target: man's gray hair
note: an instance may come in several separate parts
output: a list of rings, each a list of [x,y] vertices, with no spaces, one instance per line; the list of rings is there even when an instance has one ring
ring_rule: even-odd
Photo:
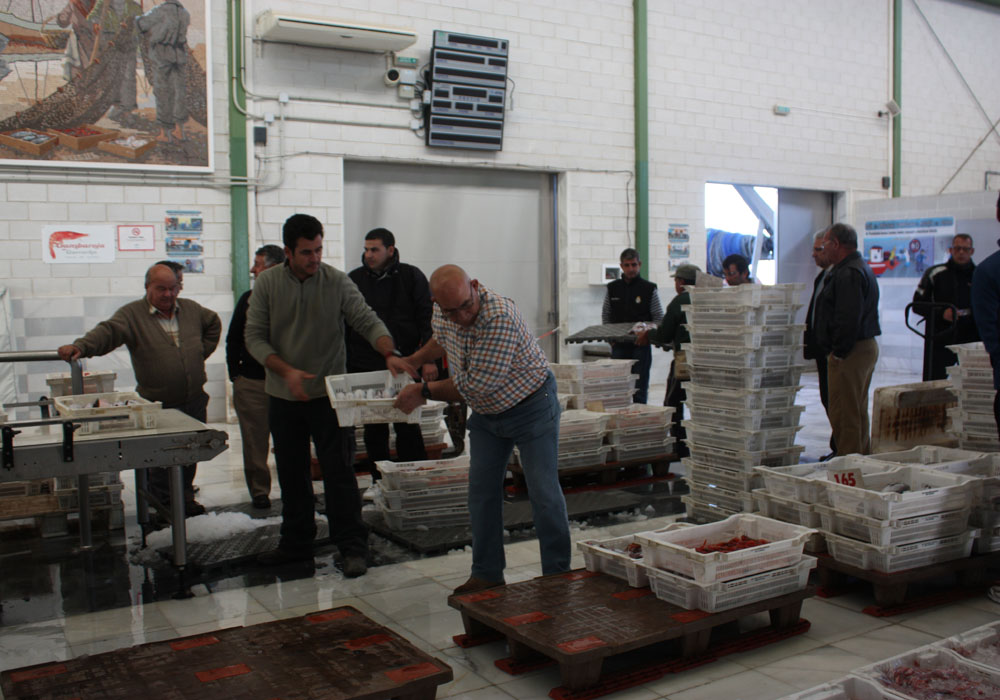
[[[847,248],[857,249],[858,243],[857,231],[850,225],[842,223],[836,223],[828,229],[829,235],[841,245]]]
[[[814,241],[818,241],[823,239],[830,227],[824,227],[816,232],[814,235]]]
[[[163,266],[169,268],[174,274],[176,279],[180,283],[183,274],[184,266],[174,261],[168,260],[162,260],[155,263],[148,268],[145,274],[145,286],[148,287],[150,285],[152,269],[158,266]]]
[[[273,244],[269,244],[263,246],[256,250],[255,255],[260,255],[264,257],[265,264],[269,267],[283,263],[285,260],[285,255],[282,248]]]

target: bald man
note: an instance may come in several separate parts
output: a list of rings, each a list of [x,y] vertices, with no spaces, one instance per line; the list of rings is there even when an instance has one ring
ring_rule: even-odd
[[[191,300],[178,298],[182,287],[176,272],[167,265],[158,263],[148,269],[145,278],[146,296],[122,306],[108,319],[71,344],[59,347],[58,353],[66,361],[108,354],[122,345],[128,348],[137,383],[136,392],[146,400],[162,402],[164,408],[178,409],[203,423],[207,418],[208,396],[203,387],[206,381],[205,361],[215,349],[221,336],[221,322],[217,314]],[[149,486],[151,494],[165,506],[169,505],[169,468],[149,469]],[[195,501],[193,486],[196,464],[184,465],[185,513],[188,517],[205,513],[204,507]]]
[[[473,561],[470,578],[453,593],[469,593],[504,584],[505,557],[503,547],[503,482],[513,447],[518,447],[538,536],[543,575],[568,571],[571,553],[566,505],[558,479],[557,460],[560,408],[556,395],[556,384],[545,356],[514,303],[470,278],[462,268],[449,265],[437,269],[430,278],[430,290],[435,303],[432,339],[406,360],[413,366],[420,366],[448,355],[450,378],[407,385],[397,398],[396,406],[408,413],[429,400],[464,400],[473,411],[468,421],[470,439],[469,506],[472,530]]]

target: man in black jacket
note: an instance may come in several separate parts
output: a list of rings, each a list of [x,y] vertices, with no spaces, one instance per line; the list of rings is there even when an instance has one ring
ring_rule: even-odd
[[[815,300],[815,340],[822,352],[827,352],[829,404],[829,414],[837,455],[856,453],[870,454],[870,428],[868,406],[870,383],[879,352],[876,337],[881,333],[878,318],[879,287],[875,276],[857,249],[857,232],[847,224],[835,224],[826,231],[822,244],[826,262],[832,266],[827,273],[827,281]]]
[[[602,310],[602,324],[643,322],[658,323],[664,315],[656,284],[642,278],[640,274],[641,264],[637,250],[628,247],[620,255],[622,278],[608,283]],[[611,357],[617,359],[635,359],[634,371],[638,374],[634,403],[646,404],[652,357],[650,345],[641,346],[634,343],[611,343]]]
[[[814,289],[809,303],[805,323],[803,356],[805,360],[814,359],[817,367],[818,383],[820,398],[829,419],[829,391],[827,379],[827,353],[818,346],[815,337],[815,310],[817,298],[827,282],[827,275],[830,269],[826,259],[823,241],[826,232],[826,228],[815,234],[812,250],[812,258],[820,270],[814,281]],[[819,459],[823,462],[836,454],[835,442],[831,434],[830,442],[831,452]]]
[[[961,233],[954,236],[949,252],[950,256],[947,262],[928,268],[921,279],[918,287],[913,296],[914,312],[928,320],[933,315],[934,323],[934,337],[928,337],[931,330],[929,323],[925,327],[925,357],[929,345],[931,350],[932,365],[924,368],[923,381],[946,379],[946,368],[957,363],[957,356],[945,346],[978,341],[979,337],[971,307],[971,288],[975,265],[972,261],[974,250],[971,236]],[[945,303],[954,305],[957,309],[957,314],[949,307],[931,307],[929,303]],[[954,334],[946,333],[953,328]]]
[[[369,306],[373,309],[389,330],[401,355],[408,357],[429,340],[432,334],[431,323],[433,308],[427,279],[418,268],[400,261],[393,233],[385,228],[376,228],[366,233],[361,266],[351,271],[349,275],[361,292]],[[347,372],[352,373],[385,370],[385,359],[364,339],[347,327]],[[394,423],[397,459],[402,462],[427,459],[420,424]],[[364,441],[368,457],[372,462],[373,478],[379,478],[374,462],[390,459],[388,424],[365,424]],[[431,363],[419,369],[424,380],[437,380],[437,366]]]
[[[270,509],[271,474],[267,463],[269,444],[268,415],[268,397],[265,391],[265,368],[247,352],[244,335],[251,290],[244,293],[237,302],[226,338],[226,358],[229,377],[233,384],[233,400],[241,431],[244,470],[244,474],[254,509]],[[254,278],[264,270],[284,262],[285,256],[282,248],[276,245],[264,245],[256,251],[253,265],[250,271]]]

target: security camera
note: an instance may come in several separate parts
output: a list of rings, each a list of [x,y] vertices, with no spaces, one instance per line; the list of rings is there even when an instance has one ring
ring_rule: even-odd
[[[389,68],[384,75],[384,82],[387,87],[392,87],[397,85],[400,80],[400,71],[396,68]]]

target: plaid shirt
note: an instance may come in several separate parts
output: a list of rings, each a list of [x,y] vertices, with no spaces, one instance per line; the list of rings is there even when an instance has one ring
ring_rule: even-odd
[[[547,379],[549,369],[547,359],[512,300],[499,295],[480,285],[480,310],[473,327],[465,328],[453,322],[442,314],[439,307],[435,305],[432,323],[435,339],[447,352],[449,369],[456,388],[473,410],[481,414],[496,414],[509,409],[541,387]]]

